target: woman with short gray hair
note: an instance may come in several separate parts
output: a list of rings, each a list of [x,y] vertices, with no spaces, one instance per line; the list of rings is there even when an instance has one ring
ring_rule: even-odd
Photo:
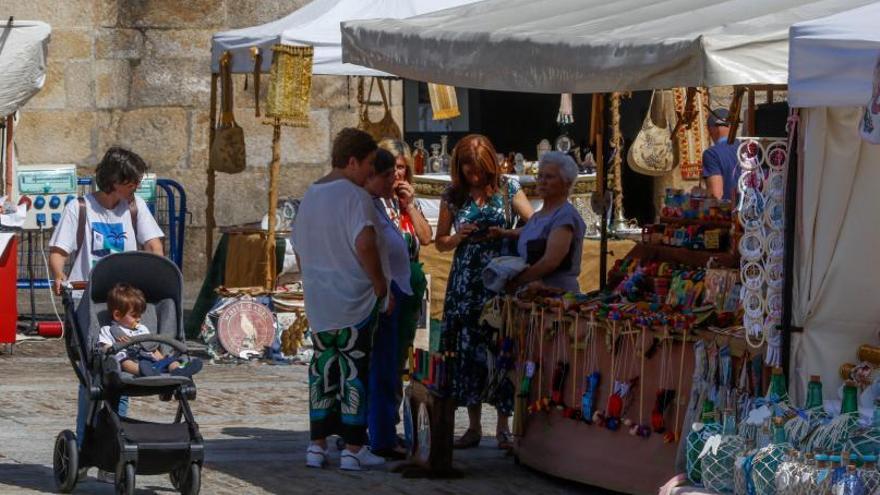
[[[543,205],[521,229],[505,231],[501,234],[517,239],[518,255],[526,260],[528,267],[507,285],[510,290],[531,282],[538,281],[555,288],[573,292],[579,292],[578,276],[580,271],[583,241],[586,225],[580,214],[567,199],[577,178],[578,169],[572,157],[560,152],[547,152],[541,157],[537,178],[537,191],[543,200]]]

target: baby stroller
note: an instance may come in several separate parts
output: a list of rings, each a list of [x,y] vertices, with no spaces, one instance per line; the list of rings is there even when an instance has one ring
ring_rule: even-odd
[[[65,429],[57,436],[53,455],[55,487],[64,494],[75,488],[79,468],[94,467],[116,473],[116,494],[134,494],[136,474],[150,475],[168,473],[175,488],[184,494],[198,494],[204,453],[203,441],[188,402],[196,397],[196,387],[189,377],[165,375],[139,377],[123,372],[113,356],[118,351],[141,342],[158,342],[165,354],[188,358],[183,327],[182,292],[182,274],[170,260],[156,255],[140,252],[126,252],[105,257],[95,265],[79,306],[75,308],[71,285],[63,291],[65,314],[65,347],[79,381],[89,393],[89,409],[82,448],[78,450],[75,433]],[[106,306],[106,295],[116,283],[128,283],[142,290],[147,301],[147,308],[140,321],[150,329],[151,334],[135,337],[125,344],[117,343],[106,353],[96,347],[100,329],[111,321]],[[172,423],[155,423],[120,417],[116,412],[122,395],[129,396],[158,396],[163,400],[177,399],[178,405],[176,416]]]

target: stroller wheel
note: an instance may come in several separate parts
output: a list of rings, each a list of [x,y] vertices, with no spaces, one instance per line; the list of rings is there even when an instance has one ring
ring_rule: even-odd
[[[69,493],[76,487],[78,472],[78,451],[75,434],[69,430],[63,430],[56,438],[53,459],[53,468],[55,485],[57,490],[62,493]]]
[[[135,492],[135,466],[129,462],[125,464],[122,464],[117,467],[115,486],[117,495],[133,495]]]
[[[170,477],[173,487],[184,495],[198,495],[200,491],[200,476],[201,466],[196,463],[192,463],[187,466],[175,470],[170,473]]]

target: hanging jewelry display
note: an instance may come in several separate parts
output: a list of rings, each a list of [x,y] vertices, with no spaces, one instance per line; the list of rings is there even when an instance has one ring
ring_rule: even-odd
[[[779,366],[781,359],[781,338],[778,328],[782,321],[783,258],[784,248],[785,206],[784,202],[786,178],[789,158],[788,145],[783,141],[760,141],[756,139],[746,139],[739,147],[737,153],[742,173],[738,181],[739,197],[739,220],[745,232],[738,245],[741,256],[741,276],[743,284],[741,299],[746,310],[743,320],[747,342],[757,349],[767,343],[765,362],[771,366]]]

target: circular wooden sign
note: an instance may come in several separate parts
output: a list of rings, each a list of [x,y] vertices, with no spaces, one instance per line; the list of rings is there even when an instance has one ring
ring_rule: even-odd
[[[223,309],[218,321],[217,332],[220,342],[226,351],[232,355],[239,356],[242,351],[254,351],[262,353],[266,347],[271,346],[275,336],[275,321],[274,316],[269,309],[258,303],[248,300],[241,300],[231,304]]]

